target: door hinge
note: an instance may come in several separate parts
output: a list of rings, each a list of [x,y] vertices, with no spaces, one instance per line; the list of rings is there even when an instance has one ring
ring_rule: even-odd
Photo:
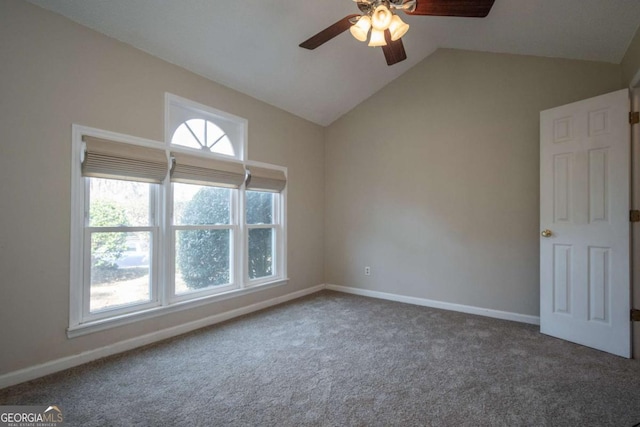
[[[631,309],[631,321],[633,321],[640,322],[640,310],[638,309]]]
[[[637,124],[640,123],[640,112],[630,112],[629,115],[629,123],[633,125],[633,124]]]
[[[640,210],[630,210],[630,213],[629,218],[630,222],[640,222]]]

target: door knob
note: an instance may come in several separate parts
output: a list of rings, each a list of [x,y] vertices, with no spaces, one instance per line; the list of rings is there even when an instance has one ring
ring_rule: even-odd
[[[551,237],[553,233],[552,232],[551,230],[546,229],[541,232],[541,236],[546,238]]]

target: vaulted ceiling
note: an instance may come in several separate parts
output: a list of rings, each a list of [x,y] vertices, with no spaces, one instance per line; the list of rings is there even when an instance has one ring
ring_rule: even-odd
[[[381,48],[371,48],[356,40],[347,32],[312,51],[299,48],[298,44],[348,14],[359,13],[353,0],[245,0],[239,1],[203,0],[30,0],[29,1],[170,62],[321,125],[328,125],[440,47],[600,61],[619,64],[640,22],[640,0],[496,0],[488,18],[466,18],[401,16],[411,27],[403,39],[408,59],[390,67],[386,65]]]

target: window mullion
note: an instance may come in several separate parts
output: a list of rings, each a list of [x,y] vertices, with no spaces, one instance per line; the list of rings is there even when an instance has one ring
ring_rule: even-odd
[[[171,227],[175,230],[231,230],[234,228],[234,224],[224,224],[209,225],[203,224],[201,225],[174,225]]]
[[[82,307],[82,319],[83,321],[87,319],[90,313],[90,302],[91,280],[91,237],[92,233],[85,228],[83,243],[85,248],[83,255],[83,280],[81,285],[82,293],[81,291]]]
[[[162,239],[161,212],[161,202],[162,198],[161,191],[161,184],[156,184],[151,187],[149,202],[149,222],[154,228],[152,232],[151,239],[152,244],[151,248],[151,267],[150,272],[151,300],[163,305],[164,301],[161,292],[161,279],[163,278],[161,258]]]
[[[86,320],[89,314],[90,300],[91,259],[91,233],[89,229],[90,219],[90,180],[87,178],[81,178],[84,184],[83,213],[83,222],[84,226],[83,237],[82,273],[82,282],[80,285],[81,293],[80,297],[82,302],[81,317],[81,322]]]
[[[158,200],[158,188],[159,184],[152,186],[149,195],[149,206],[148,219],[148,223],[154,227],[159,225],[157,204]]]
[[[163,212],[165,216],[163,219],[163,268],[162,297],[162,305],[170,305],[172,296],[175,294],[175,241],[173,225],[173,199],[173,187],[168,177],[165,181],[163,190],[164,198],[164,203]]]
[[[272,223],[270,224],[248,224],[245,226],[249,229],[261,229],[274,228],[279,224]]]
[[[205,119],[204,121],[204,139],[203,144],[204,142],[204,147],[210,148],[208,144],[208,131],[207,133],[208,127],[208,123]]]
[[[235,279],[240,288],[244,288],[246,285],[247,267],[246,237],[245,218],[245,193],[244,184],[235,192],[234,209],[234,222],[237,232],[234,237],[235,245],[234,255]]]
[[[155,226],[116,226],[110,227],[104,226],[106,227],[91,227],[89,226],[85,228],[91,233],[108,232],[145,232],[154,231]]]
[[[273,209],[274,213],[273,217],[273,221],[275,225],[273,233],[273,240],[272,244],[273,248],[273,264],[274,274],[278,277],[282,277],[282,269],[281,258],[283,257],[281,244],[282,240],[281,225],[282,224],[281,217],[281,195],[277,194],[273,199]]]
[[[90,180],[86,178],[82,178],[84,184],[83,189],[84,193],[83,204],[83,226],[88,227],[90,223]]]
[[[277,199],[279,235],[279,240],[277,243],[278,247],[277,251],[279,259],[278,262],[278,276],[283,279],[285,279],[287,275],[287,229],[286,206],[286,200],[287,188],[286,188],[278,195]]]

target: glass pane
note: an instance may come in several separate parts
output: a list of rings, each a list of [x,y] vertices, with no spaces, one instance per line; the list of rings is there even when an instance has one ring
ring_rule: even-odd
[[[249,278],[253,279],[273,275],[273,229],[268,228],[266,229],[249,229]]]
[[[177,230],[176,235],[176,251],[175,282],[176,294],[180,294],[210,287],[228,284],[230,280],[230,230]]]
[[[192,148],[201,149],[202,147],[196,139],[192,132],[191,132],[187,126],[183,122],[176,130],[173,135],[171,140],[171,144],[184,146]]]
[[[171,144],[184,146],[208,151],[231,156],[235,156],[233,146],[227,135],[219,126],[212,122],[201,119],[191,119],[180,125],[174,133],[171,140]]]
[[[202,119],[193,119],[185,122],[186,126],[188,127],[195,137],[195,138],[202,149],[206,145],[205,132],[205,121]]]
[[[150,188],[152,184],[137,182],[95,178],[90,178],[90,226],[95,227],[118,226],[150,226]]]
[[[247,191],[246,194],[246,217],[247,224],[273,224],[273,202],[274,194],[269,192]]]
[[[90,311],[93,312],[125,305],[147,302],[151,299],[150,281],[151,232],[96,232],[91,234]]]
[[[234,151],[231,143],[228,137],[220,127],[213,123],[207,120],[207,146],[210,147],[210,151],[231,156],[234,156]]]
[[[231,143],[227,136],[224,136],[221,140],[216,143],[211,149],[212,152],[217,153],[223,154],[231,156],[235,156],[234,151]]]
[[[173,183],[174,211],[173,223],[177,225],[225,225],[230,224],[230,208],[231,190],[223,188],[177,183]]]
[[[215,124],[209,121],[206,122],[207,130],[207,146],[211,147],[219,140],[225,135],[224,131],[219,127]]]

